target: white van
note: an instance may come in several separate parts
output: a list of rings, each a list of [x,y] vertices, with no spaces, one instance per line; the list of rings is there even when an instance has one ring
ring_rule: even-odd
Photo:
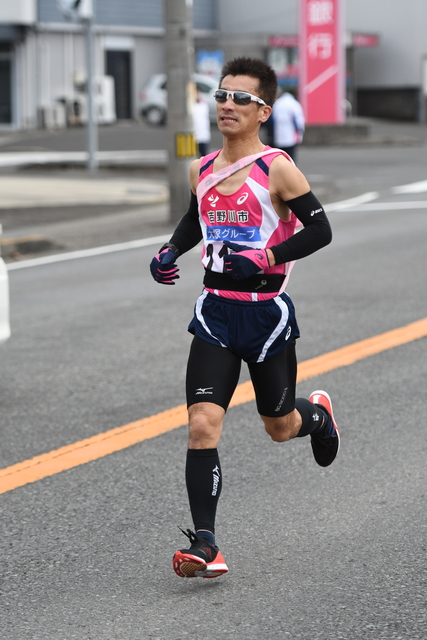
[[[166,121],[167,111],[167,78],[166,74],[155,74],[148,80],[139,93],[139,100],[138,109],[141,116],[149,125],[164,125]],[[192,78],[196,86],[196,90],[200,92],[207,103],[209,107],[210,121],[215,124],[217,116],[216,102],[213,95],[218,87],[218,80],[202,74],[193,74]]]
[[[0,345],[9,338],[11,333],[10,329],[9,314],[9,287],[8,272],[4,260],[0,257]],[[0,223],[0,236],[2,232],[2,228]]]

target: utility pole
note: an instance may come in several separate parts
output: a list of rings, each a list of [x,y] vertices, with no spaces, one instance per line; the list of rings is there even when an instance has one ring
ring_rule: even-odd
[[[94,30],[93,26],[94,20],[93,8],[84,19],[86,29],[87,51],[87,85],[88,107],[87,136],[87,150],[88,154],[87,163],[87,167],[88,171],[94,171],[98,168],[97,149],[98,145],[97,134],[97,124],[95,120],[94,106]]]
[[[194,51],[192,20],[192,8],[193,0],[164,0],[165,42],[165,55],[167,74],[168,109],[167,118],[167,146],[169,158],[168,169],[168,175],[170,190],[170,221],[177,222],[187,210],[190,196],[189,181],[189,167],[191,162],[196,156],[196,145],[193,132],[193,126],[191,110],[196,98],[194,84],[191,79],[193,69]]]

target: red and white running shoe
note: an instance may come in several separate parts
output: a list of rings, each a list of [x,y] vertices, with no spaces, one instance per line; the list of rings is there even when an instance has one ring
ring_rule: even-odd
[[[338,428],[334,418],[331,400],[329,396],[325,391],[318,390],[311,393],[309,401],[316,405],[318,405],[327,412],[329,418],[326,423],[319,431],[311,434],[311,444],[315,460],[320,466],[325,467],[329,466],[335,459],[338,453],[340,445],[340,436]]]
[[[228,572],[228,568],[218,547],[209,543],[206,539],[198,536],[188,528],[187,531],[181,530],[189,539],[191,543],[190,549],[185,549],[175,552],[173,559],[173,567],[176,574],[181,577],[185,577],[189,578],[193,577],[212,578],[218,577]]]

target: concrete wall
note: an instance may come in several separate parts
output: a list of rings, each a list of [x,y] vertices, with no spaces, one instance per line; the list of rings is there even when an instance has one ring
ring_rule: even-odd
[[[346,23],[348,28],[354,31],[374,32],[380,36],[380,46],[375,49],[361,49],[357,51],[357,78],[359,87],[374,87],[380,85],[384,87],[412,86],[421,84],[421,60],[423,55],[427,55],[427,0],[408,0],[392,3],[387,0],[347,0],[346,7]]]
[[[400,87],[398,88],[366,88],[358,90],[357,95],[358,115],[363,116],[406,121],[421,121],[422,111],[421,95],[417,88],[408,88]]]
[[[298,0],[257,0],[256,2],[249,0],[218,0],[219,6],[219,22],[220,30],[224,33],[242,33],[265,32],[272,34],[292,34],[297,32],[297,12]]]

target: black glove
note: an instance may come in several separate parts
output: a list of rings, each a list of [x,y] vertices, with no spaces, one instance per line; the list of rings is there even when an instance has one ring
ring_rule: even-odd
[[[177,273],[179,269],[175,262],[177,258],[177,253],[172,248],[168,247],[160,251],[151,261],[150,268],[151,273],[155,281],[162,284],[171,285],[175,285],[174,281],[180,277]]]

